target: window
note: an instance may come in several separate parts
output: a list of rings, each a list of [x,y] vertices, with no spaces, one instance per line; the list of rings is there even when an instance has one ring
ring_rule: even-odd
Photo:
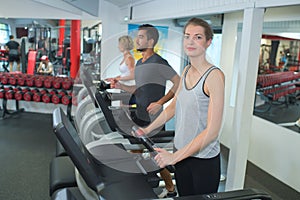
[[[10,29],[9,25],[8,24],[0,23],[0,44],[4,44],[3,45],[7,43],[9,41]]]

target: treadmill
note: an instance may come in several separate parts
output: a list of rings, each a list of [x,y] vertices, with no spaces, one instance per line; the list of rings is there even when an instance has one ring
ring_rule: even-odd
[[[89,69],[83,69],[81,74],[81,78],[83,83],[87,90],[90,97],[95,100],[96,107],[100,107],[105,117],[110,128],[113,132],[117,132],[130,141],[131,146],[126,146],[132,150],[141,149],[140,141],[131,135],[131,128],[136,125],[131,119],[130,114],[131,110],[127,107],[115,107],[111,106],[111,94],[106,91],[107,87],[101,87],[96,88],[95,84],[93,84],[92,77],[91,73]],[[172,142],[174,135],[174,131],[165,131],[157,130],[152,133],[151,137],[154,143],[161,144],[158,146],[172,148]]]
[[[86,189],[93,193],[93,199],[100,199],[113,200],[158,199],[152,188],[147,181],[145,171],[150,170],[157,170],[159,169],[154,160],[150,158],[146,159],[140,156],[122,150],[122,148],[112,144],[102,145],[89,149],[87,149],[81,141],[74,127],[66,115],[61,108],[56,108],[53,114],[53,126],[55,134],[66,150],[72,161],[76,167],[83,180],[86,185]],[[254,189],[245,189],[243,190],[239,190],[202,195],[168,198],[166,199],[187,200],[261,200],[272,200],[271,196],[262,191]],[[84,199],[91,200],[91,196],[88,197],[79,195],[77,191],[67,187],[59,199],[74,200],[80,200]],[[148,144],[144,144],[151,151],[153,150],[148,145],[152,143],[151,139],[145,136],[141,141]],[[128,167],[129,171],[120,171],[114,168],[118,166],[124,166]],[[80,192],[84,194],[84,188],[81,188]]]
[[[89,149],[83,144],[75,128],[61,108],[54,109],[53,118],[53,124],[54,132],[65,149],[88,188],[92,189],[93,195],[97,199],[110,199],[115,200],[122,199],[126,200],[143,199],[155,199],[157,197],[147,179],[147,171],[158,171],[160,170],[153,159],[146,158],[146,159],[139,155],[133,154],[126,151],[120,146],[113,144],[105,144],[96,146]],[[81,190],[85,190],[82,186]]]

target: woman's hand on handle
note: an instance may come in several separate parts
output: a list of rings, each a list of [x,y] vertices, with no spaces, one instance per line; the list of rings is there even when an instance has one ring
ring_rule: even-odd
[[[155,149],[157,152],[157,154],[154,159],[155,159],[155,160],[160,168],[163,168],[170,165],[170,166],[175,164],[174,161],[173,155],[175,154],[169,152],[164,149],[160,148],[155,148]]]

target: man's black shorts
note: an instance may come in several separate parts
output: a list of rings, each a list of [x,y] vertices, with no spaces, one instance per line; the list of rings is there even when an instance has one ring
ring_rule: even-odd
[[[14,61],[19,62],[20,60],[20,56],[18,55],[9,55],[9,60],[8,58],[9,62],[13,62]]]

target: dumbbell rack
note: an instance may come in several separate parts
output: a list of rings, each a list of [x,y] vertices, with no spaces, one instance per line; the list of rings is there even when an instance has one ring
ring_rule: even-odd
[[[20,110],[19,105],[19,101],[15,101],[16,105],[16,110],[14,111],[9,111],[7,108],[7,102],[8,98],[7,100],[5,93],[3,96],[2,107],[3,111],[1,117],[1,119],[4,119],[6,114],[11,115],[17,114],[24,111],[24,110],[22,107]]]
[[[71,109],[74,98],[73,99],[72,88],[74,83],[73,79],[66,77],[58,77],[38,75],[31,75],[19,73],[7,73],[3,72],[5,73],[0,73],[0,99],[3,99],[2,104],[3,110],[2,115],[2,119],[7,115],[11,115],[19,113],[25,110],[19,108],[19,100],[38,102],[50,103],[67,105],[67,113],[70,118],[71,116]],[[7,100],[15,100],[16,104],[16,111],[9,111],[7,108]]]

